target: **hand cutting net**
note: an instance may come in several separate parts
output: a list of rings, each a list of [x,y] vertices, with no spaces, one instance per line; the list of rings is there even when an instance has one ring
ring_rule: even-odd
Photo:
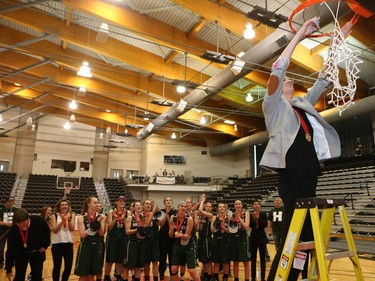
[[[331,45],[328,57],[324,64],[326,67],[325,71],[327,75],[326,79],[333,83],[333,88],[327,95],[330,99],[327,104],[333,104],[338,109],[340,117],[344,110],[345,110],[352,104],[354,104],[354,98],[357,88],[356,81],[359,77],[358,75],[360,71],[357,65],[364,62],[359,57],[361,53],[357,50],[353,50],[348,46],[336,17],[335,17],[335,26],[331,36]],[[345,74],[347,82],[346,85],[342,85],[340,81],[340,67],[338,66],[344,63]]]
[[[294,10],[289,19],[289,24],[292,31],[296,34],[296,30],[294,29],[292,24],[294,16],[299,12],[317,3],[324,3],[332,15],[334,22],[334,31],[318,34],[312,34],[305,37],[313,38],[327,36],[331,36],[331,45],[325,65],[325,71],[327,75],[327,80],[332,82],[333,86],[332,90],[327,95],[329,99],[328,103],[334,105],[338,110],[340,115],[352,104],[354,104],[354,97],[357,88],[356,81],[359,77],[358,75],[360,71],[357,65],[363,62],[359,57],[360,55],[360,51],[351,49],[346,42],[344,33],[342,31],[337,19],[339,10],[340,3],[338,3],[336,14],[331,9],[327,2],[336,2],[333,0],[308,0],[304,2]],[[351,19],[351,24],[353,25],[359,20],[359,15],[357,14]],[[340,75],[340,71],[345,72],[346,80],[346,85],[341,84],[344,79],[343,75]],[[353,4],[354,0],[345,0],[349,4]]]

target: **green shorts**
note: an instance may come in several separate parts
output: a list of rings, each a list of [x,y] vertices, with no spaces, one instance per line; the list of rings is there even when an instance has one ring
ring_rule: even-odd
[[[220,237],[216,238],[214,237],[212,241],[212,255],[211,259],[213,263],[230,263],[230,252],[229,237]]]
[[[212,241],[211,237],[206,237],[204,238],[199,238],[198,241],[198,255],[199,261],[203,263],[207,263],[211,261],[211,241]]]
[[[147,237],[144,241],[145,241],[145,250],[146,248],[145,257],[145,262],[147,263],[155,261],[158,261],[160,257],[159,239],[158,237],[152,238]]]
[[[103,266],[104,260],[104,244],[100,241],[95,241],[89,242],[83,241],[79,246],[77,253],[76,263],[75,270],[75,275],[79,276],[94,275],[101,274]]]
[[[124,267],[132,269],[133,268],[139,268],[144,267],[145,263],[145,250],[146,252],[145,244],[144,240],[136,239],[130,239],[126,242],[124,252],[125,250],[123,262]]]
[[[183,247],[180,243],[180,239],[176,239],[174,243],[173,248],[172,260],[171,265],[184,266],[186,263],[186,265],[188,269],[192,269],[196,268],[196,248],[193,240],[192,238],[188,245],[184,246]]]
[[[231,261],[236,261],[241,262],[250,261],[251,254],[250,253],[249,241],[249,237],[246,235],[231,234],[229,237],[230,247],[230,257]]]
[[[119,263],[123,262],[124,256],[125,238],[127,237],[124,235],[114,235],[108,234],[107,238],[106,249],[106,262],[111,263]]]

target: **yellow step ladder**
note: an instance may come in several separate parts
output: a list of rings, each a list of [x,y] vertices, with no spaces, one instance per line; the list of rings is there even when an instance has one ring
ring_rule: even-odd
[[[315,280],[326,281],[330,280],[328,272],[331,264],[333,260],[338,258],[349,257],[352,263],[355,273],[357,281],[364,280],[359,261],[358,255],[347,216],[345,206],[346,204],[344,199],[302,198],[304,199],[297,199],[296,206],[285,242],[282,254],[278,266],[276,274],[275,281],[287,281],[291,267],[292,267],[296,251],[312,250],[312,256],[307,280]],[[330,232],[335,213],[336,208],[338,209],[344,230],[348,251],[327,255],[326,250]],[[308,211],[310,212],[314,241],[298,243],[300,236],[306,217]],[[319,208],[323,209],[319,217]]]

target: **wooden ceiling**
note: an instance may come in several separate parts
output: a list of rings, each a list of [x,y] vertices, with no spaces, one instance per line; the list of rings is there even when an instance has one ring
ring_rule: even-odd
[[[168,110],[166,103],[177,103],[184,96],[176,92],[176,82],[188,81],[199,85],[228,66],[201,58],[206,51],[222,53],[234,58],[241,51],[246,51],[272,33],[274,29],[247,18],[246,13],[256,5],[263,6],[265,1],[159,0],[106,0],[18,1],[17,0],[0,1],[0,65],[1,95],[4,117],[8,108],[19,107],[46,115],[54,115],[69,119],[70,114],[74,114],[77,122],[104,129],[108,127],[117,132],[127,129],[134,137],[141,126],[147,126],[152,119]],[[261,104],[273,58],[266,64],[259,67],[229,87],[220,90],[218,95],[198,105],[153,133],[169,139],[172,132],[176,132],[179,140],[195,145],[206,146],[210,139],[220,143],[228,142],[265,130]],[[310,49],[300,43],[293,56],[290,72],[309,79],[316,76],[324,61],[320,54],[328,47],[325,41]],[[361,18],[351,35],[365,51],[370,64],[375,67],[375,33],[364,32],[375,28],[374,17],[367,19]],[[359,79],[357,99],[367,96],[374,82]],[[242,38],[245,24],[250,21],[256,28],[256,36],[251,42]],[[83,61],[88,61],[93,74],[93,78],[84,78],[76,75]],[[279,10],[287,17],[300,2],[284,0]],[[102,23],[108,23],[109,37],[103,42],[98,41],[98,31]],[[296,86],[297,94],[302,94],[311,84],[300,81]],[[67,106],[73,98],[78,102],[78,108],[74,111]],[[320,111],[328,108],[327,103],[323,98],[317,107]],[[253,92],[254,102],[245,102],[246,93]],[[87,88],[85,95],[77,90],[83,85]],[[207,124],[199,124],[202,116],[206,116]],[[226,120],[234,121],[236,125],[223,123]]]

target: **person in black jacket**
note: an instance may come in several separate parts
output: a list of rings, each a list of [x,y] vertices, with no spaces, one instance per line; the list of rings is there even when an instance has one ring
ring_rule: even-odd
[[[33,281],[42,281],[43,264],[45,257],[45,251],[50,245],[50,229],[46,222],[39,216],[29,215],[26,209],[20,208],[14,214],[14,224],[10,229],[7,240],[6,263],[5,262],[6,275],[9,280],[12,280],[13,276],[12,269],[15,265],[16,273],[13,281],[24,281],[28,264],[29,263],[33,273],[32,275]]]
[[[266,245],[268,242],[267,236],[264,229],[268,226],[267,214],[261,210],[261,205],[260,201],[256,200],[253,203],[253,211],[250,217],[250,225],[251,231],[250,238],[251,260],[251,280],[254,281],[256,280],[256,268],[257,250],[259,249],[261,269],[261,281],[265,281],[266,259]]]

